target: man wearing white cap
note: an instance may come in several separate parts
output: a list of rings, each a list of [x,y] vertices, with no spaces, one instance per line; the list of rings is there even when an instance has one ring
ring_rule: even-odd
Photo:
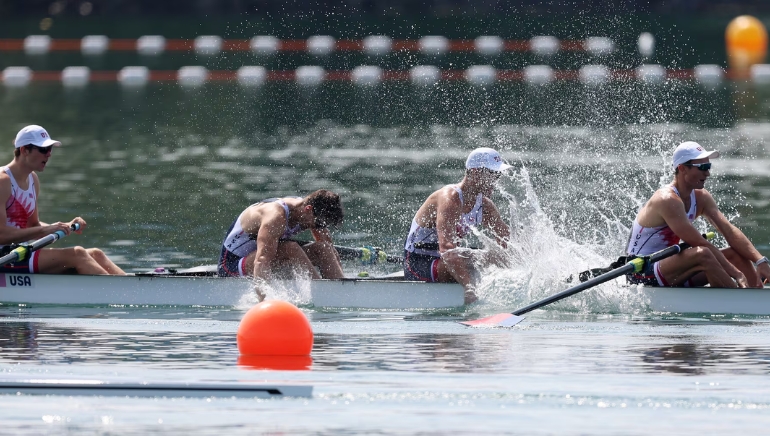
[[[743,233],[722,214],[712,196],[703,186],[710,175],[711,164],[710,159],[719,157],[719,151],[708,151],[695,142],[689,141],[678,145],[673,156],[674,179],[671,184],[659,189],[640,210],[635,218],[627,249],[628,255],[645,256],[683,241],[693,246],[681,253],[650,265],[641,273],[628,275],[629,282],[651,286],[666,286],[681,287],[710,285],[714,287],[763,287],[763,279],[770,278],[770,266],[767,258],[762,256]],[[704,216],[725,238],[730,247],[720,250],[704,238],[692,223],[698,216]]]
[[[36,172],[43,172],[50,158],[54,146],[61,146],[60,142],[52,139],[46,130],[36,125],[29,125],[19,131],[14,141],[14,160],[0,170],[0,201],[5,201],[5,207],[0,218],[0,222],[4,221],[6,225],[0,225],[0,250],[10,251],[10,244],[27,242],[41,238],[60,230],[69,235],[73,224],[77,223],[80,227],[77,233],[81,233],[87,223],[79,216],[70,221],[46,224],[39,221],[37,202],[40,190],[39,181]],[[32,252],[28,258],[0,267],[0,272],[37,273],[63,273],[73,271],[80,274],[126,274],[100,250],[95,248],[70,247],[68,248],[43,248]]]
[[[472,280],[473,265],[470,259],[457,250],[459,240],[468,234],[472,228],[480,225],[492,230],[498,243],[504,247],[510,234],[510,229],[501,218],[498,210],[489,197],[502,173],[512,167],[505,163],[498,152],[490,148],[477,148],[471,152],[466,161],[465,177],[457,184],[445,186],[431,194],[418,210],[412,222],[405,246],[404,274],[406,280],[434,282],[457,282],[464,286],[466,305],[476,301]]]

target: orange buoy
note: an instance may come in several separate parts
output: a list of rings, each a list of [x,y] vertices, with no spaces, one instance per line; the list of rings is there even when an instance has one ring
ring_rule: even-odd
[[[309,321],[302,311],[290,303],[283,301],[265,301],[254,306],[244,315],[239,326],[237,334],[237,343],[239,351],[243,355],[307,356],[311,353],[313,342],[313,332]]]
[[[737,77],[747,77],[750,67],[755,64],[760,64],[764,62],[766,57],[768,41],[767,30],[760,20],[752,16],[744,15],[734,18],[727,27],[725,34],[729,66]]]

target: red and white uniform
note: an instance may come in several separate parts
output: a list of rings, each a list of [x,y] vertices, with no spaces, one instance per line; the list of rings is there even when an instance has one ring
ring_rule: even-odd
[[[2,170],[9,176],[11,183],[11,195],[6,202],[6,225],[9,226],[23,229],[28,227],[28,219],[36,211],[36,194],[33,175],[30,173],[27,181],[28,189],[22,189],[19,185],[8,167],[2,167]],[[17,262],[7,265],[5,269],[10,269],[20,272],[30,272],[34,273],[38,272],[37,264],[38,258],[38,251],[32,252],[28,261]]]
[[[635,256],[644,256],[649,255],[679,243],[681,238],[674,233],[672,229],[667,225],[655,227],[642,227],[635,218],[633,225],[627,248],[627,254]],[[687,213],[688,220],[692,223],[696,218],[697,205],[696,202],[695,189],[690,193],[690,207]],[[660,286],[669,286],[660,273],[659,262],[657,262],[652,266],[656,280]],[[672,184],[666,187],[669,188],[679,197],[681,197],[678,191]]]

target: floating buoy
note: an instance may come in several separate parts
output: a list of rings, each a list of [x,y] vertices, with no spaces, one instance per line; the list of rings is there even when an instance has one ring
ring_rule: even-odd
[[[643,59],[650,59],[654,55],[655,47],[655,38],[650,32],[644,32],[639,35],[637,42],[637,46],[639,53]]]
[[[239,83],[244,86],[261,86],[265,81],[267,77],[267,70],[261,66],[242,66],[237,71],[237,79]]]
[[[253,52],[258,55],[271,55],[278,51],[279,46],[280,42],[276,37],[268,35],[261,35],[253,37],[250,41],[250,47]]]
[[[380,67],[376,66],[356,66],[351,73],[351,79],[354,84],[361,86],[372,86],[380,83],[382,76],[382,71]]]
[[[504,47],[504,42],[501,37],[495,36],[480,36],[474,40],[475,50],[480,54],[490,56],[495,55],[499,55],[503,51]]]
[[[315,35],[309,37],[306,42],[306,49],[309,54],[317,56],[324,56],[328,55],[334,51],[336,47],[336,42],[333,37],[326,35]]]
[[[23,66],[18,67],[16,66],[12,66],[4,69],[1,76],[4,85],[10,87],[23,87],[28,85],[32,78],[32,71],[30,68]]]
[[[762,22],[753,16],[744,15],[734,18],[728,25],[725,32],[726,44],[729,65],[733,72],[734,77],[747,78],[752,65],[763,63],[767,52],[768,37],[766,29]]]
[[[137,50],[139,54],[144,55],[158,55],[162,53],[165,49],[166,41],[164,37],[159,35],[144,35],[137,39]]]
[[[242,319],[237,332],[237,344],[241,355],[301,356],[310,356],[313,344],[313,332],[309,321],[302,311],[290,303],[283,301],[272,300],[260,303],[249,310]]]
[[[25,53],[29,55],[39,55],[46,54],[49,52],[51,44],[51,40],[50,36],[46,35],[30,35],[25,38],[23,44]]]
[[[220,53],[222,49],[223,40],[220,36],[212,35],[206,35],[202,36],[198,36],[194,41],[194,48],[196,53],[202,55],[215,55]]]
[[[610,38],[604,37],[590,37],[585,40],[584,45],[585,50],[589,53],[595,56],[606,56],[614,52],[614,42]]]
[[[667,74],[665,69],[661,65],[653,64],[644,64],[637,67],[636,72],[636,77],[642,82],[646,84],[655,84],[665,82]]]
[[[371,35],[363,39],[363,51],[370,56],[381,56],[390,52],[392,48],[392,41],[390,37],[382,35]]]
[[[554,80],[554,73],[551,67],[546,65],[529,65],[523,69],[523,79],[527,84],[534,85],[543,85],[549,83]]]
[[[146,85],[149,79],[149,69],[144,66],[128,66],[121,69],[118,74],[118,80],[123,86],[134,87],[142,86]]]
[[[529,42],[530,49],[533,54],[540,56],[550,56],[554,54],[559,51],[560,46],[560,42],[556,37],[552,36],[536,36],[531,38]]]
[[[179,69],[177,73],[177,80],[180,85],[190,87],[198,87],[202,85],[207,81],[209,73],[205,67],[201,66],[184,66]]]
[[[62,84],[66,87],[82,87],[88,84],[90,77],[90,68],[83,66],[71,66],[63,69],[61,75]]]
[[[490,65],[472,65],[466,70],[465,75],[466,80],[471,84],[475,86],[485,86],[493,84],[497,79],[497,73],[494,67]]]
[[[449,50],[449,40],[443,36],[436,36],[432,35],[420,38],[419,43],[419,48],[422,53],[426,55],[437,56],[442,56]]]
[[[295,71],[295,77],[296,83],[302,86],[317,86],[321,84],[325,77],[325,70],[319,66],[300,66]]]
[[[607,66],[590,64],[582,66],[579,71],[579,79],[584,85],[593,86],[597,86],[602,85],[608,82],[610,77],[610,72]]]
[[[709,87],[713,87],[720,84],[722,81],[724,76],[724,72],[721,66],[714,64],[703,64],[694,66],[693,75],[696,81],[700,84]]]
[[[104,35],[89,35],[81,38],[81,52],[85,55],[101,55],[105,53],[108,49],[109,45],[109,38]]]
[[[441,72],[436,66],[428,65],[419,65],[411,68],[409,73],[411,82],[416,85],[421,86],[434,86],[441,78]]]

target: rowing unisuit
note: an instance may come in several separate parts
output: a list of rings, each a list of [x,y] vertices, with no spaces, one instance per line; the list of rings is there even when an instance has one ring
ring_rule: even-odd
[[[440,253],[438,249],[438,236],[436,228],[425,228],[420,226],[414,218],[405,244],[405,275],[408,280],[415,280],[435,282],[437,278],[437,262],[440,258]],[[476,197],[476,201],[470,212],[461,215],[460,221],[456,227],[457,238],[461,238],[467,235],[472,227],[479,225],[482,221],[482,210],[483,196],[480,192]],[[462,191],[457,185],[450,185],[459,195],[461,205],[464,204]]]
[[[639,224],[637,218],[634,221],[627,248],[627,254],[634,256],[645,256],[656,252],[679,243],[680,239],[668,225],[653,227],[644,227]],[[668,286],[668,284],[663,278],[659,270],[659,264],[657,261],[654,265],[649,265],[645,270],[640,273],[629,275],[628,279],[631,283],[664,286]],[[695,190],[692,190],[690,196],[690,207],[687,213],[687,218],[691,223],[695,220],[697,208]],[[677,189],[672,185],[666,186],[671,189],[677,196],[681,198]]]
[[[241,218],[248,208],[252,207],[265,203],[278,202],[284,209],[286,216],[286,225],[287,229],[281,237],[281,239],[288,239],[300,232],[300,224],[289,229],[289,218],[290,212],[287,204],[281,198],[270,198],[251,205],[238,216],[228,230],[227,235],[224,240],[218,266],[218,274],[221,276],[243,276],[250,275],[243,269],[245,257],[251,253],[257,251],[256,235],[252,235],[245,232],[241,225]]]
[[[11,195],[6,202],[6,225],[18,228],[23,229],[28,227],[28,220],[34,212],[36,208],[36,194],[33,175],[29,174],[27,180],[28,189],[22,189],[17,182],[8,166],[1,168],[9,177],[11,184]],[[39,251],[34,251],[30,254],[29,259],[5,265],[2,270],[8,272],[31,273],[39,273],[38,267]],[[10,251],[11,246],[0,246],[0,253],[5,254]]]
[[[2,167],[2,170],[9,176],[11,183],[11,195],[6,202],[6,225],[22,229],[27,227],[28,218],[32,215],[36,208],[36,195],[33,175],[30,173],[27,180],[28,188],[25,190],[20,188],[12,173],[8,167]]]

